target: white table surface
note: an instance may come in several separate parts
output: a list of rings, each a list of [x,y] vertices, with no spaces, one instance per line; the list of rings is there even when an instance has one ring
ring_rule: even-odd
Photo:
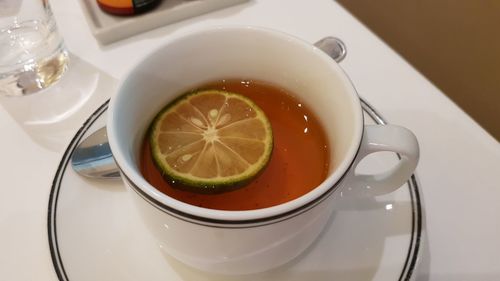
[[[141,57],[161,43],[193,29],[218,24],[250,24],[278,29],[300,37],[312,43],[325,36],[333,35],[342,39],[348,47],[348,56],[341,64],[352,80],[360,94],[376,107],[390,122],[408,127],[417,135],[421,148],[421,159],[417,171],[425,206],[426,226],[421,262],[416,275],[416,280],[500,280],[500,151],[500,145],[466,114],[425,78],[337,3],[330,0],[257,0],[164,27],[106,46],[100,46],[91,34],[78,1],[52,0],[51,4],[61,32],[72,55],[72,64],[65,78],[49,93],[18,99],[0,99],[0,174],[2,181],[0,187],[0,280],[57,280],[51,261],[47,235],[47,206],[52,180],[63,152],[73,135],[91,112],[111,95],[117,82]]]

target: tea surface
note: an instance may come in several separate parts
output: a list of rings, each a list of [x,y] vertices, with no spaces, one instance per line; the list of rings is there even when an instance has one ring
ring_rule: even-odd
[[[285,90],[261,81],[247,80],[222,80],[202,86],[201,89],[216,89],[239,93],[253,100],[265,113],[271,123],[274,139],[274,146],[272,155],[267,167],[255,179],[245,186],[236,190],[220,194],[199,194],[174,188],[168,180],[164,179],[153,162],[148,141],[143,142],[140,165],[142,173],[148,182],[167,195],[183,202],[202,207],[223,210],[250,210],[274,206],[297,198],[305,194],[321,183],[326,177],[329,169],[330,155],[327,139],[323,129],[314,115],[305,104],[295,98]]]

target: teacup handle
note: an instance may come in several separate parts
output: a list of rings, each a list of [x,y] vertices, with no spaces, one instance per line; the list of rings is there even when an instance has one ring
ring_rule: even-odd
[[[360,149],[351,169],[350,170],[350,176],[347,180],[345,192],[361,193],[367,195],[375,196],[389,193],[394,191],[403,185],[411,176],[417,165],[419,157],[419,148],[417,140],[414,134],[406,128],[394,125],[366,125]],[[398,164],[388,171],[378,174],[367,175],[365,174],[356,174],[356,167],[366,156],[372,153],[383,151],[391,151],[399,154],[399,160]],[[328,55],[338,63],[344,59],[347,53],[346,45],[338,38],[329,36],[317,41],[314,45]]]
[[[406,128],[394,125],[365,125],[365,129],[361,144],[360,149],[351,169],[349,180],[347,184],[347,188],[356,193],[360,192],[367,195],[375,196],[393,192],[403,185],[411,176],[417,165],[419,157],[419,147],[418,142],[414,134]],[[396,165],[387,171],[377,174],[360,174],[356,173],[356,166],[369,154],[384,151],[396,152],[399,156],[399,160]]]

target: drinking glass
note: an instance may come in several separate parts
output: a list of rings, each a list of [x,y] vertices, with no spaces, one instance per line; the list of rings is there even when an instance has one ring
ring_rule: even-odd
[[[63,39],[58,32],[54,17],[47,0],[0,0],[0,96],[21,96],[39,92],[58,81],[66,70],[68,63],[68,55],[63,43]]]

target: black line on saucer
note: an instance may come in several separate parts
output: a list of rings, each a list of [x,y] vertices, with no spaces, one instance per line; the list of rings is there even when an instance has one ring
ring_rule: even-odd
[[[408,248],[408,251],[406,256],[404,265],[399,278],[398,280],[401,281],[405,281],[410,279],[411,275],[411,271],[412,271],[409,266],[409,261],[412,256],[413,248],[414,250],[415,226],[416,223],[415,220],[414,195],[414,193],[412,189],[412,184],[409,180],[407,183],[409,187],[409,191],[412,204],[412,210],[411,214],[412,220],[411,231],[410,244]],[[399,156],[398,154],[398,158],[400,158]],[[410,272],[409,276],[408,272]]]
[[[422,220],[421,203],[415,175],[413,174],[407,182],[410,195],[412,212],[412,221],[410,243],[403,268],[398,281],[406,281],[410,280],[417,263],[420,246],[422,227]],[[360,98],[363,108],[366,112],[373,120],[376,124],[386,125],[387,121],[382,116],[373,106],[363,99]],[[401,159],[400,155],[396,154],[398,158]]]
[[[409,281],[415,270],[417,263],[421,242],[422,228],[422,216],[421,201],[417,183],[415,175],[412,176],[408,183],[411,188],[411,199],[413,203],[412,206],[412,217],[413,221],[412,228],[412,235],[411,239],[412,245],[409,250],[406,262],[401,275],[400,280]],[[405,276],[403,275],[407,266],[407,270]],[[417,207],[413,208],[415,204]]]
[[[59,280],[64,281],[68,281],[69,279],[63,264],[58,244],[56,219],[57,211],[57,204],[62,180],[71,156],[78,143],[79,143],[85,133],[94,122],[98,118],[106,111],[109,101],[109,99],[97,109],[84,123],[79,129],[71,141],[64,153],[53,180],[51,190],[49,197],[47,220],[48,241],[53,265]]]

